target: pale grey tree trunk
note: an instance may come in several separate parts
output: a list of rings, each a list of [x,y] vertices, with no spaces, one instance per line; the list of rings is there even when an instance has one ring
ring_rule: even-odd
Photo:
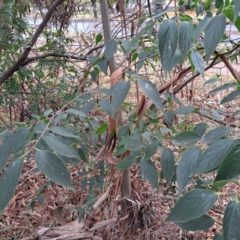
[[[112,38],[111,33],[110,21],[109,17],[108,6],[107,0],[100,0],[100,4],[101,14],[103,29],[105,43]],[[116,64],[114,56],[113,57],[109,59],[108,64],[109,64],[110,72],[113,73],[116,69]]]

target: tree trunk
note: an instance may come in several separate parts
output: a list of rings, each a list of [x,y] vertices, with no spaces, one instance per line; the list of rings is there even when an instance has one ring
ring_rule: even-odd
[[[96,18],[98,18],[98,13],[97,9],[96,0],[91,0],[94,14],[94,18],[98,19]]]
[[[107,0],[100,0],[100,5],[101,13],[103,28],[105,43],[109,40],[111,39],[111,31],[109,18],[108,5]],[[123,199],[124,198],[130,198],[131,196],[131,185],[130,172],[130,168],[123,171],[122,184],[121,191]],[[122,112],[119,108],[115,115],[115,120],[111,119],[111,120],[116,121],[116,126],[117,128],[122,125],[123,125],[123,121]],[[117,69],[114,56],[110,58],[108,62],[111,74]],[[126,210],[128,201],[125,200],[124,202],[122,211]],[[128,152],[127,155],[129,154]]]

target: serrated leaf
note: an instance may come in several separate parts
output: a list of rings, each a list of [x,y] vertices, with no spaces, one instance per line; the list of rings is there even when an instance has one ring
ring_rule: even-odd
[[[204,85],[205,85],[217,82],[221,79],[218,78],[212,78],[210,79],[205,82],[204,81]]]
[[[173,57],[177,47],[178,41],[178,29],[175,21],[173,21],[168,19],[163,21],[159,29],[158,34],[158,40],[159,54],[160,52],[162,66],[165,72],[165,73],[170,71],[171,70],[170,68]]]
[[[121,170],[128,169],[133,164],[136,162],[136,156],[128,156],[124,158],[115,166],[117,169],[123,169]]]
[[[19,178],[22,170],[23,164],[23,160],[24,159],[20,158],[11,162],[11,163],[4,171],[0,180],[0,190],[1,194],[0,195],[0,215],[1,215],[7,205],[10,201],[14,195],[14,192],[18,184]]]
[[[48,151],[43,150],[41,151],[37,151],[35,155],[35,161],[39,170],[51,180],[56,183],[60,185],[71,189],[74,190],[70,175],[63,161],[58,157],[54,154]]]
[[[99,33],[96,37],[96,45],[103,39],[103,35]]]
[[[204,73],[205,69],[204,65],[204,61],[200,53],[195,50],[193,50],[191,54],[191,58],[192,62],[196,68],[202,76],[204,79]]]
[[[104,112],[110,116],[112,116],[112,108],[110,102],[104,99],[103,100],[99,100],[99,103],[101,107],[104,111]]]
[[[150,98],[157,108],[163,112],[163,107],[159,92],[158,91],[156,87],[152,82],[141,79],[138,79],[138,83],[143,90],[146,95]]]
[[[192,131],[184,131],[175,136],[171,138],[171,142],[174,144],[182,146],[188,146],[192,145],[197,142],[201,140],[201,136],[196,132]]]
[[[13,149],[13,143],[14,135],[12,135],[14,134],[10,135],[6,137],[5,138],[0,146],[0,172],[2,171],[10,156]]]
[[[193,38],[193,33],[194,29],[192,23],[190,22],[184,21],[180,23],[179,30],[179,47],[181,52],[183,56],[184,57],[190,48]]]
[[[197,26],[195,31],[194,32],[193,37],[194,41],[196,41],[200,35],[202,31],[204,31],[208,24],[209,24],[210,20],[211,19],[206,16],[204,19],[199,22]]]
[[[227,135],[229,132],[230,134],[231,129],[227,127],[217,127],[213,129],[208,132],[204,137],[202,141],[203,143],[208,144],[218,140],[223,137]]]
[[[139,61],[136,65],[138,70],[140,70],[144,64],[144,58],[145,60],[148,56],[150,54],[146,51],[141,51],[138,56],[138,61]]]
[[[128,93],[131,86],[130,82],[128,81],[124,81],[117,83],[117,87],[115,88],[114,89],[112,95],[111,104],[112,112],[112,116],[114,116],[114,115],[119,108],[120,108],[126,97]]]
[[[46,143],[50,148],[51,149],[57,153],[63,155],[67,157],[72,157],[79,158],[79,157],[76,151],[73,147],[69,145],[67,141],[61,138],[54,136],[48,136],[44,138],[44,139]]]
[[[142,159],[140,163],[140,165],[141,171],[144,177],[157,189],[159,189],[158,182],[158,174],[155,166],[151,160],[144,160]]]
[[[235,146],[231,149],[231,150],[227,155],[221,165],[217,173],[213,186],[214,189],[216,189],[216,187],[220,187],[224,185],[228,182],[232,180],[238,180],[240,172],[240,146],[239,144]]]
[[[240,90],[236,90],[232,92],[225,97],[224,97],[220,103],[220,104],[224,104],[233,100],[240,95]]]
[[[69,137],[78,138],[79,138],[79,137],[75,135],[71,132],[61,127],[52,127],[51,130],[52,132],[61,136]]]
[[[125,149],[133,151],[134,150],[138,150],[142,148],[142,144],[141,141],[140,141],[136,139],[131,139],[124,145]]]
[[[208,61],[212,53],[213,53],[221,39],[224,33],[226,26],[226,19],[225,15],[221,13],[222,14],[217,15],[211,19],[205,31],[204,47],[206,54],[206,60]]]
[[[240,13],[240,1],[238,0],[234,0],[234,14],[233,23],[235,23]]]
[[[106,132],[108,128],[108,124],[101,124],[101,126],[97,129],[95,134],[101,134]]]
[[[175,112],[175,114],[182,115],[186,115],[190,113],[197,108],[193,106],[184,106],[182,107]]]
[[[214,221],[211,217],[207,215],[204,215],[198,218],[194,219],[193,219],[187,222],[175,222],[175,224],[179,226],[183,229],[189,231],[195,231],[204,230],[209,228],[213,226],[214,222]]]
[[[224,159],[226,157],[230,150],[233,145],[234,141],[233,139],[222,139],[218,141],[211,144],[204,152],[198,160],[196,164],[194,171],[193,169],[193,174],[200,174],[208,172],[214,169],[219,166]]]
[[[201,149],[198,147],[193,147],[195,148],[188,149],[188,150],[184,152],[180,161],[177,166],[177,178],[178,188],[179,196],[192,178],[193,177],[190,177],[197,162],[201,153]]]
[[[201,136],[203,136],[206,131],[207,127],[207,124],[205,123],[201,123],[197,124],[194,128],[193,131],[196,132]]]
[[[108,61],[112,56],[113,56],[117,49],[117,44],[115,40],[113,39],[111,39],[107,41],[105,49],[105,56]]]
[[[213,90],[209,92],[209,94],[213,94],[227,89],[234,87],[238,86],[237,85],[236,83],[228,83],[223,85],[219,87],[218,87]]]
[[[86,114],[83,112],[76,109],[70,108],[66,110],[66,113],[68,113],[80,116],[81,117],[86,117]]]
[[[169,148],[168,148],[164,150],[162,154],[161,160],[160,160],[164,177],[166,178],[168,184],[170,184],[174,171],[175,165],[175,160],[174,155],[171,149]]]
[[[240,203],[236,203],[235,201],[230,201],[232,202],[229,202],[226,209],[224,213],[223,224],[223,238],[227,240],[236,240],[240,239],[240,224],[239,226],[240,220]],[[236,0],[235,1],[236,3]]]
[[[200,217],[213,207],[218,197],[213,191],[202,189],[195,189],[190,191],[181,197],[175,205],[171,212],[167,218],[166,221],[176,222],[187,222],[193,219],[195,219]]]

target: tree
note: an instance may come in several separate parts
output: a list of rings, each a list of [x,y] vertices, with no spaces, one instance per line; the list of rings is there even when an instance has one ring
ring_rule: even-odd
[[[89,35],[81,34],[81,54],[74,48],[68,51],[70,43],[74,42],[70,34],[65,36],[64,29],[69,27],[72,10],[72,2],[57,0],[49,5],[48,1],[42,1],[47,12],[38,28],[31,33],[22,15],[27,11],[22,1],[20,7],[7,0],[1,8],[1,18],[8,20],[1,24],[1,52],[0,59],[4,63],[1,67],[2,105],[20,109],[20,122],[14,125],[3,116],[5,127],[0,136],[2,140],[0,150],[3,154],[0,158],[0,192],[6,193],[0,196],[0,213],[2,213],[13,196],[24,164],[24,159],[28,159],[33,155],[37,168],[51,181],[74,191],[74,187],[67,166],[81,162],[87,165],[91,172],[82,167],[81,173],[85,180],[89,176],[87,204],[80,210],[91,215],[91,208],[98,192],[102,190],[104,181],[108,182],[115,176],[116,185],[115,195],[119,194],[119,183],[122,185],[122,202],[129,203],[131,199],[130,169],[133,165],[138,167],[145,178],[158,190],[160,182],[170,185],[177,181],[178,200],[166,220],[174,223],[184,229],[190,231],[204,230],[214,225],[214,220],[208,212],[222,195],[231,197],[224,212],[222,238],[227,239],[240,239],[238,223],[240,216],[238,195],[221,191],[228,182],[238,182],[239,173],[239,140],[233,134],[234,125],[224,122],[221,115],[229,118],[236,115],[237,111],[231,115],[222,109],[204,109],[196,103],[184,106],[178,95],[189,83],[193,84],[198,76],[204,77],[206,71],[221,62],[228,68],[235,80],[211,90],[209,95],[231,88],[235,88],[219,102],[223,105],[237,99],[239,95],[239,84],[240,74],[231,62],[238,58],[240,42],[231,40],[225,31],[228,21],[240,31],[240,5],[238,1],[216,1],[214,8],[212,0],[203,5],[198,1],[192,1],[191,8],[197,12],[196,20],[186,12],[174,17],[168,10],[158,12],[151,18],[142,12],[142,5],[139,3],[139,11],[127,18],[124,10],[120,12],[122,23],[119,30],[111,29],[107,0],[100,0],[104,37],[99,33],[94,36],[94,44],[88,44],[92,40]],[[189,124],[184,121],[180,127],[174,121],[178,115],[188,115],[197,114],[204,119],[209,119],[220,126],[211,127],[203,120],[196,124]],[[160,62],[162,85],[152,83],[148,72],[150,66],[156,73]],[[126,99],[132,86],[136,86],[136,110],[133,103],[127,105]],[[98,80],[101,74],[107,74],[110,67],[110,88],[102,88],[103,83]],[[36,43],[40,35],[46,40],[39,48]],[[161,157],[156,161],[154,154],[161,150]],[[209,84],[219,81],[218,77],[204,83]],[[166,126],[165,131],[169,132],[170,138],[165,135],[162,124]],[[116,205],[112,206],[111,218],[116,211]],[[161,177],[157,167],[158,161],[161,165]],[[195,183],[190,191],[187,185],[191,182]],[[55,31],[45,26],[55,25]],[[101,169],[98,174],[93,173],[95,169]],[[135,16],[140,18],[137,27]],[[20,96],[20,101],[16,102],[16,96]],[[95,118],[94,112],[101,111]],[[110,175],[105,176],[106,168]],[[61,69],[67,73],[61,75]],[[94,157],[94,163],[88,161]],[[30,104],[23,104],[27,99]],[[188,100],[193,101],[190,94]],[[221,239],[219,234],[215,239]],[[179,1],[180,6],[185,2]],[[226,46],[219,47],[227,42]]]

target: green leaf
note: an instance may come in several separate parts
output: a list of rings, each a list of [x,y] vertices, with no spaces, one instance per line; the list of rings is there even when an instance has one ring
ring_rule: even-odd
[[[182,60],[183,56],[180,50],[177,49],[174,54],[170,67],[170,69],[172,69]]]
[[[197,124],[194,128],[193,131],[196,132],[201,136],[203,136],[206,131],[207,127],[207,124],[205,123],[201,123]]]
[[[36,151],[35,158],[36,163],[39,170],[51,180],[56,183],[60,185],[71,189],[74,190],[70,175],[63,161],[58,157],[54,154],[48,151],[43,150],[41,151]]]
[[[190,191],[180,198],[176,204],[167,218],[166,221],[171,221],[175,223],[182,222],[187,222],[193,219],[195,219],[201,217],[202,215],[213,207],[218,197],[213,191],[202,189],[195,189]]]
[[[192,62],[196,68],[202,76],[204,79],[204,73],[205,69],[204,65],[204,61],[200,53],[195,50],[193,50],[191,54],[191,58]]]
[[[203,84],[205,85],[217,82],[221,79],[218,78],[212,78],[208,80]]]
[[[174,155],[171,149],[169,148],[166,149],[165,148],[162,154],[161,160],[160,160],[164,177],[166,178],[168,184],[172,183],[171,182],[172,177],[174,172],[175,164],[175,160]]]
[[[68,113],[80,116],[81,117],[86,117],[86,114],[83,112],[76,109],[70,108],[66,110],[66,113]]]
[[[146,160],[142,159],[140,163],[140,165],[141,171],[144,177],[157,189],[159,189],[158,182],[158,174],[155,166],[151,160]]]
[[[88,114],[94,107],[97,102],[97,100],[95,99],[93,99],[89,101],[85,106],[81,108],[81,111],[85,113],[86,114]]]
[[[208,61],[212,53],[213,53],[221,39],[224,33],[226,26],[226,19],[225,15],[221,13],[222,14],[217,15],[211,19],[205,31],[204,47],[206,54],[206,60]]]
[[[98,135],[106,132],[108,128],[108,124],[104,123],[106,124],[101,124],[99,128],[97,129],[95,134],[99,134]]]
[[[20,158],[11,162],[11,163],[4,171],[0,180],[0,190],[1,194],[0,195],[0,215],[1,215],[3,211],[14,195],[14,192],[18,184],[23,165],[23,160],[24,159]]]
[[[160,52],[162,66],[165,72],[165,73],[170,71],[171,70],[170,68],[173,57],[177,47],[178,41],[178,29],[175,21],[172,21],[168,19],[163,21],[159,29],[158,34],[158,40],[159,54]]]
[[[73,133],[61,127],[52,127],[51,130],[52,132],[61,136],[67,137],[78,138],[80,137],[73,134]]]
[[[232,5],[227,6],[229,7],[223,9],[224,14],[225,14],[230,21],[233,22],[234,14],[234,10]],[[239,32],[240,30],[240,17],[238,16],[234,24],[237,28]]]
[[[240,95],[240,90],[236,90],[232,92],[225,97],[224,97],[220,103],[220,104],[224,104],[233,100]]]
[[[140,70],[144,64],[144,60],[142,59],[146,59],[148,57],[149,53],[146,51],[141,51],[138,56],[138,61],[141,61],[136,64],[138,70]]]
[[[177,177],[178,189],[179,195],[181,194],[184,188],[185,188],[192,178],[193,177],[190,177],[196,164],[197,160],[198,160],[201,153],[201,149],[198,147],[193,147],[195,148],[188,149],[188,150],[184,152],[180,161],[177,166]]]
[[[136,162],[136,157],[134,156],[128,156],[124,158],[116,165],[117,170],[118,169],[122,169],[122,170],[124,169],[128,169],[133,164]]]
[[[223,85],[219,87],[218,87],[208,93],[210,94],[208,95],[212,94],[217,93],[217,92],[225,90],[229,88],[235,87],[238,85],[235,83],[228,83]]]
[[[217,234],[213,239],[214,240],[224,240],[222,236],[222,235]]]
[[[114,116],[114,115],[119,108],[120,108],[126,97],[128,93],[131,86],[130,82],[128,81],[117,82],[117,86],[118,87],[114,88],[112,95],[111,104],[112,112],[112,116]]]
[[[240,203],[237,203],[233,201],[229,202],[226,209],[224,213],[223,224],[223,238],[227,240],[236,240],[240,239]],[[236,3],[236,0],[235,1]]]
[[[9,158],[9,156],[10,156],[13,149],[13,141],[14,135],[12,135],[14,134],[10,135],[6,137],[5,138],[0,146],[0,172],[2,171]]]
[[[128,131],[128,130],[127,126],[121,126],[118,131],[117,134],[117,139],[121,139],[124,135],[125,136]]]
[[[204,230],[209,228],[213,226],[214,222],[214,221],[211,217],[207,215],[204,215],[198,218],[194,219],[193,219],[187,222],[175,222],[175,224],[179,226],[183,229],[189,231],[195,231]]]
[[[158,91],[156,87],[152,82],[141,79],[138,79],[138,83],[143,90],[145,94],[149,97],[156,106],[157,108],[163,112],[163,107],[159,92]]]
[[[180,23],[179,30],[179,47],[181,52],[184,57],[190,48],[193,38],[193,33],[194,29],[192,23],[190,22],[184,21]]]
[[[223,5],[224,1],[222,0],[216,0],[215,5],[216,8],[219,8]]]
[[[79,157],[76,151],[73,147],[69,145],[67,141],[61,138],[54,136],[48,136],[44,138],[44,139],[47,145],[54,151],[59,154],[69,157],[74,157],[79,159]]]
[[[102,71],[106,74],[107,74],[108,64],[106,58],[102,58],[98,60],[98,64]]]
[[[176,145],[184,146],[188,146],[192,145],[201,140],[201,136],[196,132],[192,131],[184,131],[175,136],[171,138],[171,142]]]
[[[234,14],[233,23],[235,23],[239,15],[240,11],[240,1],[238,0],[234,0]]]
[[[131,139],[124,145],[125,149],[133,151],[134,150],[138,150],[142,148],[142,145],[140,141],[136,139]]]
[[[200,35],[202,31],[204,31],[210,21],[210,20],[211,19],[206,16],[204,19],[199,22],[197,26],[195,31],[194,32],[193,36],[194,42],[197,40]]]
[[[229,152],[233,145],[234,141],[233,139],[227,139],[229,138],[225,139],[222,139],[218,141],[211,144],[204,152],[198,160],[194,170],[193,173],[194,174],[199,174],[206,173],[212,170],[213,170],[220,165]]]
[[[239,179],[240,169],[240,146],[239,144],[235,146],[234,146],[225,158],[220,167],[217,173],[217,175],[214,182],[213,187],[215,189],[224,185],[228,182],[232,180],[237,180]]]
[[[105,100],[99,100],[99,103],[101,107],[104,111],[106,113],[110,116],[112,116],[112,108],[110,103],[108,102],[110,101],[108,101],[104,99]]]
[[[159,141],[156,139],[154,139],[146,149],[145,152],[145,160],[149,159],[153,156],[156,151],[158,146],[159,146]]]
[[[202,143],[208,144],[218,140],[223,137],[227,135],[229,132],[230,134],[231,129],[227,127],[217,127],[213,129],[208,132],[204,137],[202,141]]]
[[[13,143],[14,141],[13,145],[13,149],[15,154],[19,152],[23,147],[25,145],[25,141],[29,133],[29,131],[27,127],[24,127],[20,129],[19,130],[16,134],[15,132]]]
[[[196,107],[192,106],[184,106],[182,107],[175,112],[175,114],[182,115],[186,115],[190,113],[196,109]]]
[[[128,56],[130,52],[131,52],[135,45],[137,45],[137,44],[142,36],[147,33],[148,29],[150,29],[153,25],[156,22],[150,21],[149,21],[144,28],[142,28],[140,32],[136,34],[136,35],[129,44],[126,44],[125,42],[126,55],[127,56]],[[124,41],[126,42],[127,40]],[[122,41],[123,43],[123,40]]]
[[[103,35],[99,33],[96,37],[96,45],[103,39]]]
[[[117,44],[115,40],[113,39],[111,39],[107,41],[105,51],[105,56],[108,61],[112,56],[113,56],[117,49]]]

